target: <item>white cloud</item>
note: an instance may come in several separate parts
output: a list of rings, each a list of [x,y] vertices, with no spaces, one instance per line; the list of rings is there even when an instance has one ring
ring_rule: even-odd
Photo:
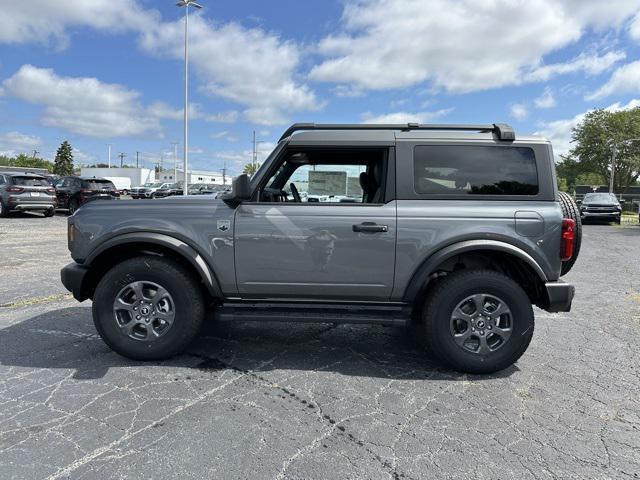
[[[568,62],[537,66],[523,79],[526,81],[545,81],[557,75],[582,72],[588,75],[597,75],[609,69],[616,63],[626,58],[626,53],[620,51],[616,51],[598,55],[597,53],[587,54],[583,53]]]
[[[547,122],[540,125],[540,129],[533,134],[540,135],[548,139],[552,142],[554,152],[556,156],[568,153],[571,148],[571,143],[572,129],[584,119],[587,112],[580,113],[569,119],[564,119]],[[633,99],[626,104],[621,104],[617,102],[604,109],[613,112],[640,107],[640,99]]]
[[[320,109],[323,105],[309,87],[296,79],[301,53],[300,48],[295,42],[283,40],[276,35],[259,28],[249,29],[235,23],[215,24],[205,21],[201,15],[191,15],[190,20],[190,52],[192,64],[204,86],[204,91],[241,105],[246,118],[253,123],[267,125],[286,123],[291,113]],[[30,0],[26,2],[20,1],[3,2],[0,18],[0,43],[34,43],[53,44],[59,48],[65,48],[70,42],[69,30],[75,27],[87,27],[111,33],[132,32],[138,34],[141,48],[150,54],[182,61],[184,31],[182,19],[172,22],[163,22],[158,11],[143,9],[130,0],[67,0],[54,2],[50,0]],[[204,118],[209,121],[231,122],[237,120],[238,112],[230,111]]]
[[[421,123],[427,123],[446,115],[454,109],[451,108],[430,112],[417,112],[413,113],[403,111],[377,115],[368,112],[361,115],[363,122],[373,124],[398,124],[414,122]]]
[[[528,111],[526,106],[522,103],[515,103],[510,106],[510,116],[516,119],[517,120],[521,120],[525,119],[528,115]]]
[[[233,123],[237,121],[239,115],[237,111],[227,111],[214,114],[208,114],[203,111],[201,105],[196,103],[189,103],[189,120],[202,120],[210,122]],[[166,103],[159,101],[151,104],[148,109],[149,114],[158,118],[174,120],[183,120],[184,112],[183,108],[175,109]]]
[[[601,29],[618,26],[636,12],[640,6],[638,0],[614,0],[602,2],[547,0],[478,2],[471,0],[347,0],[343,12],[343,32],[326,36],[320,43],[318,51],[327,58],[311,70],[310,78],[317,81],[337,82],[356,90],[401,88],[429,82],[435,87],[458,93],[474,91],[546,79],[558,74],[581,71],[588,73],[599,72],[619,59],[620,53],[581,55],[567,63],[544,65],[544,57],[579,40],[589,28]]]
[[[42,144],[41,138],[34,136],[12,131],[0,135],[0,155],[13,156],[20,153],[31,153],[31,151]]]
[[[300,48],[292,42],[282,40],[277,36],[257,28],[247,29],[235,23],[216,26],[195,15],[190,22],[190,56],[193,67],[204,84],[203,91],[244,106],[244,115],[252,123],[267,125],[287,123],[290,113],[318,109],[323,106],[309,87],[295,80],[295,74],[300,62]],[[144,50],[154,55],[167,56],[178,60],[183,58],[183,21],[158,24],[155,28],[142,32],[141,45]]]
[[[535,106],[541,109],[551,108],[555,107],[556,103],[553,93],[550,87],[546,87],[541,95],[534,100]]]
[[[75,77],[60,77],[53,70],[40,68],[30,65],[23,65],[14,75],[3,82],[6,93],[31,103],[44,106],[41,120],[44,125],[66,129],[71,132],[94,137],[107,138],[112,137],[149,135],[158,136],[161,132],[158,118],[148,114],[138,101],[139,94],[120,85],[104,83],[95,78]]]
[[[210,137],[211,138],[215,140],[224,140],[231,143],[235,143],[239,141],[238,137],[233,135],[228,131],[224,131],[216,132],[211,134]]]
[[[596,91],[587,97],[587,100],[601,99],[609,96],[615,94],[640,93],[640,61],[636,61],[622,66],[617,69],[606,83]]]
[[[0,43],[31,43],[50,44],[60,49],[66,48],[69,42],[68,29],[75,27],[89,27],[110,32],[119,32],[131,30],[144,30],[157,21],[158,15],[155,11],[145,11],[129,0],[66,0],[62,1],[40,0],[31,0],[27,1],[2,1],[0,21]]]

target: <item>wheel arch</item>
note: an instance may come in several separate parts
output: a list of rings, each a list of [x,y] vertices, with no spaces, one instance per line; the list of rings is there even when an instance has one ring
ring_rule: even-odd
[[[82,263],[90,269],[83,290],[93,295],[93,291],[100,279],[108,269],[117,263],[142,254],[149,254],[169,257],[181,263],[201,281],[204,291],[213,298],[222,298],[222,291],[214,273],[202,256],[190,245],[183,241],[168,235],[149,232],[118,235],[106,241],[93,250]]]
[[[518,247],[503,241],[480,239],[462,241],[442,248],[424,260],[415,271],[403,295],[403,301],[414,305],[419,308],[431,282],[437,280],[438,276],[449,271],[453,271],[463,268],[472,268],[477,265],[483,268],[491,267],[510,274],[525,290],[531,299],[532,303],[544,305],[547,300],[546,291],[544,285],[549,279],[540,264],[530,255],[525,251]]]

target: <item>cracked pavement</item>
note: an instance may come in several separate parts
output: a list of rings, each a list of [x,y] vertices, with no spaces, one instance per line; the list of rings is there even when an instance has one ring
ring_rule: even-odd
[[[46,219],[24,214],[0,222],[0,479],[224,478],[278,479],[338,478],[405,479],[418,478],[541,479],[568,478],[638,478],[640,474],[640,271],[637,261],[640,227],[585,226],[581,257],[566,280],[575,283],[577,291],[572,313],[552,314],[536,310],[536,331],[529,350],[515,366],[494,376],[461,375],[447,370],[425,356],[403,329],[390,327],[241,323],[208,324],[201,337],[186,354],[166,362],[144,363],[127,360],[110,351],[97,335],[91,320],[90,301],[79,304],[69,297],[59,281],[59,270],[68,260],[64,215]]]

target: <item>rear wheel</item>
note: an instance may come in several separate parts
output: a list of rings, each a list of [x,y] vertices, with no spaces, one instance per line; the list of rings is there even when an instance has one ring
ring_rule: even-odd
[[[69,214],[72,215],[76,212],[79,207],[79,204],[77,199],[73,198],[69,200]]]
[[[53,217],[55,213],[55,208],[49,208],[51,209],[47,209],[44,213],[44,217]]]
[[[0,198],[0,216],[1,218],[5,218],[8,217],[10,212],[9,211]]]
[[[569,272],[577,260],[580,251],[582,232],[582,224],[579,210],[575,202],[571,196],[564,192],[559,192],[558,194],[561,207],[562,208],[563,218],[573,219],[575,222],[574,245],[572,257],[568,260],[562,262],[561,269],[561,276]]]
[[[143,256],[124,261],[111,269],[102,279],[96,289],[93,305],[93,317],[96,328],[103,339],[114,351],[126,357],[137,360],[159,360],[169,358],[183,351],[193,340],[199,332],[204,316],[204,299],[199,285],[190,273],[178,263],[165,257]]]
[[[424,340],[429,350],[446,365],[460,372],[481,374],[494,373],[515,363],[527,349],[534,331],[534,316],[530,300],[522,288],[510,278],[498,272],[487,270],[464,270],[450,274],[436,284],[427,297],[423,310]]]

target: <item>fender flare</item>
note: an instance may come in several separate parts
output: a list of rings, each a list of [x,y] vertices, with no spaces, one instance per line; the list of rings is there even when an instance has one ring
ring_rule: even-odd
[[[494,240],[479,239],[462,241],[445,247],[432,254],[417,269],[412,276],[403,296],[403,301],[408,302],[413,302],[427,283],[429,277],[441,263],[455,256],[466,252],[482,250],[503,252],[514,256],[520,259],[530,266],[543,284],[547,282],[548,278],[543,269],[535,259],[521,248],[505,242]]]
[[[210,294],[216,298],[222,298],[223,296],[220,286],[214,273],[202,256],[197,252],[195,248],[183,241],[169,235],[151,232],[140,232],[138,233],[132,233],[122,234],[107,240],[95,248],[85,259],[83,264],[89,266],[94,262],[97,257],[115,246],[138,242],[154,244],[167,248],[175,252],[190,263],[197,271]]]

